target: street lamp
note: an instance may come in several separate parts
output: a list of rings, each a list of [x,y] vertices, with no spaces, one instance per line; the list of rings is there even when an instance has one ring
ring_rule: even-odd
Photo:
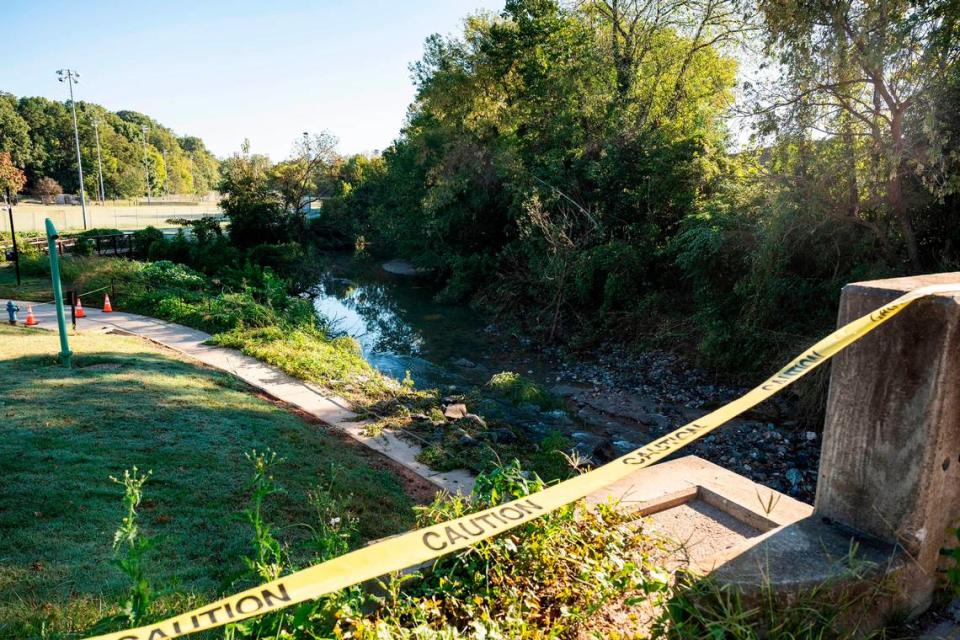
[[[81,156],[77,120],[73,90],[73,84],[79,81],[79,74],[76,70],[62,69],[57,71],[59,81],[68,83],[70,94],[70,100],[74,127],[76,151],[78,163],[79,185],[84,230],[87,229],[87,221],[85,203],[85,195]]]
[[[98,130],[100,123],[100,119],[95,116],[92,122],[95,132],[98,168],[99,188],[99,193],[101,205],[103,205],[105,201],[105,192],[102,171],[101,151]]]
[[[144,165],[146,185],[146,192],[148,205],[151,201],[150,177],[147,153],[147,137],[149,129],[148,125],[144,124],[141,127],[143,138],[143,149]]]

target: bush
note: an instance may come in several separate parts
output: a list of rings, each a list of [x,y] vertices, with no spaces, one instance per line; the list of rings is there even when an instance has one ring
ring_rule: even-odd
[[[649,290],[651,265],[656,263],[656,253],[652,246],[637,245],[616,240],[584,251],[576,257],[572,287],[574,294],[572,298],[575,303],[592,311],[596,310],[606,313],[633,309],[645,291]]]
[[[133,248],[134,256],[140,258],[146,258],[150,255],[151,247],[156,243],[162,243],[166,241],[162,231],[152,226],[149,226],[144,229],[135,231],[133,235]]]
[[[536,383],[514,372],[501,372],[491,377],[486,386],[492,392],[505,398],[517,405],[524,404],[532,404],[544,411],[563,408],[563,403],[548,391]]]
[[[468,550],[441,558],[415,582],[395,577],[388,587],[390,598],[370,614],[339,615],[333,635],[361,640],[431,638],[547,638],[600,637],[600,632],[590,633],[591,618],[606,604],[638,594],[664,591],[670,576],[652,562],[658,547],[639,527],[627,526],[633,515],[603,504],[594,509],[575,503],[523,525],[510,532],[482,542]],[[418,508],[420,526],[438,523],[535,493],[546,486],[535,474],[525,473],[515,461],[478,476],[474,492],[469,496],[441,496],[430,506]]]
[[[214,336],[214,343],[220,346],[235,348],[246,354],[279,368],[297,378],[313,382],[347,395],[370,400],[391,396],[400,388],[395,382],[377,374],[363,358],[358,343],[352,338],[342,337],[331,340],[323,331],[304,325],[293,327],[275,325],[256,328],[239,328]]]
[[[304,257],[304,251],[301,244],[293,242],[276,244],[260,244],[253,247],[248,254],[248,258],[251,263],[261,267],[268,267],[279,273],[290,273],[295,267],[301,263]]]

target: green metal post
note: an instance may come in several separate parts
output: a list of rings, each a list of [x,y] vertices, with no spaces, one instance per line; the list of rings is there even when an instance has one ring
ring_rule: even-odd
[[[48,242],[48,248],[51,270],[52,285],[55,298],[61,349],[60,357],[63,365],[70,368],[72,353],[69,348],[68,338],[65,319],[59,267],[59,259],[57,247],[58,234],[51,219],[47,218],[45,224]]]

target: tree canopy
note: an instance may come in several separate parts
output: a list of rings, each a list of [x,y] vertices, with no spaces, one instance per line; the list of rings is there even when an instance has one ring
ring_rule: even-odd
[[[384,255],[401,255],[437,272],[446,285],[443,295],[519,312],[533,330],[585,340],[606,335],[695,337],[706,363],[737,371],[791,351],[831,325],[841,285],[854,279],[960,268],[960,117],[956,108],[960,94],[960,8],[948,1],[841,0],[813,3],[790,0],[508,0],[502,12],[471,15],[457,37],[432,36],[411,71],[417,92],[402,134],[379,158],[351,157],[333,166],[335,194],[315,228],[346,246],[345,230]],[[757,68],[739,76],[738,60]],[[731,130],[753,126],[753,137]]]
[[[99,194],[97,163],[97,134],[99,138],[105,194],[109,198],[143,197],[148,191],[155,196],[171,193],[184,194],[204,194],[215,189],[219,179],[219,162],[205,147],[201,139],[190,136],[180,137],[146,115],[131,111],[111,112],[97,104],[79,101],[76,105],[86,192]],[[32,189],[44,176],[53,179],[69,192],[78,192],[78,180],[72,120],[69,105],[40,97],[17,98],[9,93],[0,93],[0,150],[11,154],[14,163],[23,169],[27,177],[27,189]],[[143,126],[147,128],[145,145]]]

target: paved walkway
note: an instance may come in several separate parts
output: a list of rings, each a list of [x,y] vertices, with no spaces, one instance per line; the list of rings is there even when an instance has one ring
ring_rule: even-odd
[[[456,470],[449,472],[437,472],[416,460],[420,448],[389,432],[376,436],[369,436],[364,433],[365,422],[352,412],[348,403],[342,399],[325,395],[322,390],[235,350],[203,344],[212,337],[206,333],[173,323],[126,312],[103,313],[96,309],[88,309],[86,318],[76,320],[78,331],[117,330],[147,339],[172,349],[209,366],[229,373],[273,397],[294,406],[343,431],[356,440],[425,478],[440,488],[451,493],[470,493],[475,479],[467,470]],[[27,306],[32,305],[40,328],[56,331],[57,325],[54,305],[23,302],[17,302],[21,309],[20,318],[25,319]]]

